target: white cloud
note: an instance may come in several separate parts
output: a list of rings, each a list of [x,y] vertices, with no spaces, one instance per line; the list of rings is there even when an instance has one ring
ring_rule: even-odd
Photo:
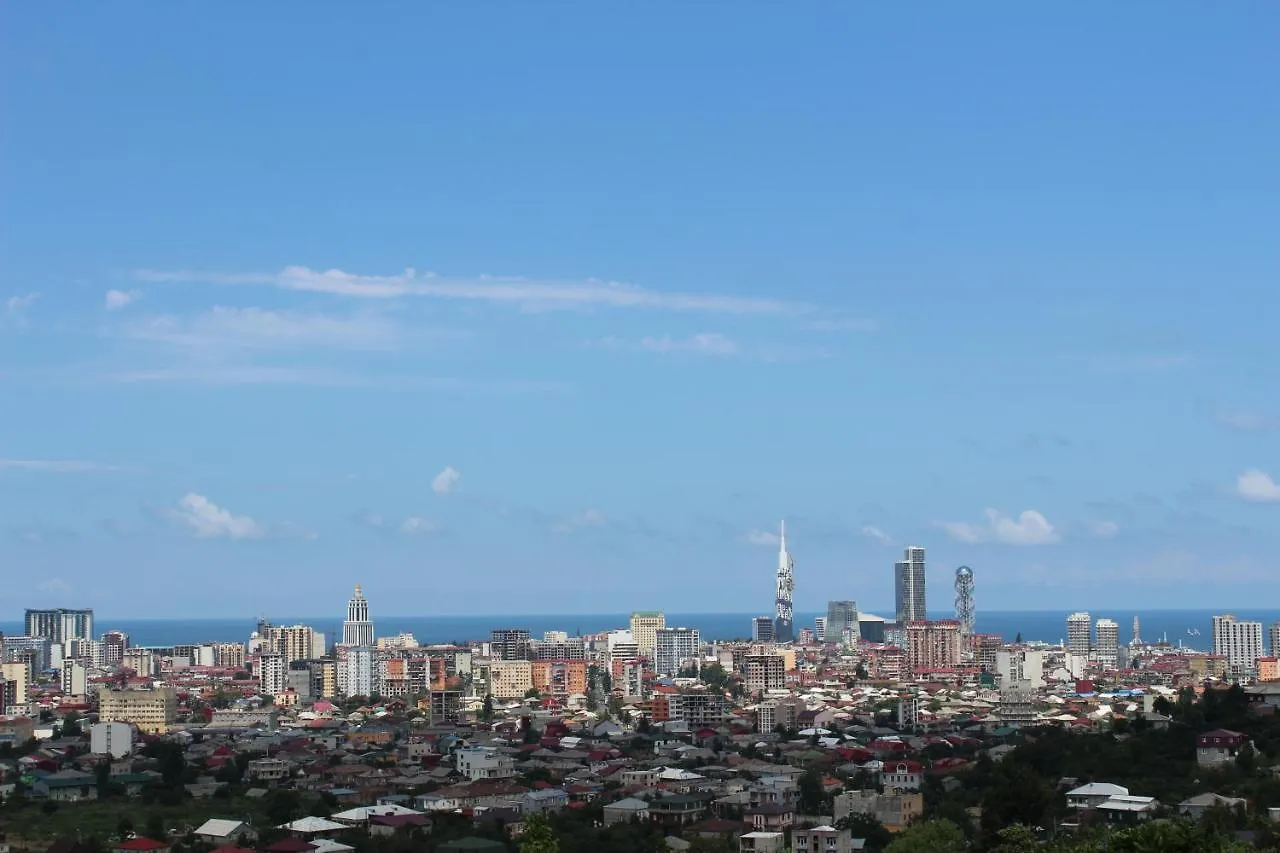
[[[1236,492],[1242,499],[1253,502],[1273,502],[1280,501],[1280,485],[1275,482],[1269,474],[1257,469],[1250,469],[1238,475],[1236,483]]]
[[[411,516],[404,519],[400,526],[400,532],[406,535],[425,535],[437,532],[438,526],[432,520],[419,516]]]
[[[210,501],[207,497],[194,493],[188,493],[180,499],[176,507],[167,511],[167,516],[173,521],[184,527],[194,536],[201,538],[226,538],[235,540],[264,539],[267,532],[264,526],[247,516],[237,516]]]
[[[1116,522],[1107,520],[1095,521],[1089,526],[1090,534],[1093,538],[1100,539],[1110,539],[1114,538],[1118,535],[1120,530],[1119,526]]]
[[[775,532],[753,529],[746,534],[744,538],[749,544],[764,546],[777,546],[780,544],[779,535]]]
[[[121,469],[116,466],[81,460],[47,460],[25,459],[0,459],[0,471],[7,470],[17,470],[34,472],[57,473],[100,473],[120,471]]]
[[[987,509],[984,514],[987,520],[985,524],[973,524],[965,522],[943,522],[938,525],[956,541],[971,544],[986,542],[1014,545],[1038,545],[1059,542],[1061,537],[1044,515],[1035,510],[1025,510],[1015,519],[994,509]]]
[[[860,535],[873,540],[883,545],[887,545],[892,544],[892,538],[882,530],[874,526],[869,525],[861,527]]]
[[[111,289],[106,292],[104,299],[104,307],[108,310],[116,310],[124,308],[138,300],[142,295],[142,290],[125,290]]]
[[[55,577],[46,579],[39,584],[38,589],[42,592],[54,594],[62,594],[70,591],[71,587],[66,581],[60,578]]]
[[[600,509],[590,508],[564,519],[553,525],[552,530],[558,533],[568,533],[585,528],[603,526],[607,521],[607,517]]]
[[[10,296],[5,302],[6,313],[17,315],[34,304],[39,299],[40,295],[38,292],[32,292],[25,295],[19,296]]]
[[[185,271],[140,270],[136,275],[139,280],[155,282],[192,282],[237,285],[272,286],[288,290],[385,300],[412,296],[519,306],[643,308],[665,310],[736,314],[776,315],[805,312],[807,307],[775,299],[712,294],[665,293],[627,284],[590,279],[574,281],[535,280],[521,277],[497,277],[449,278],[410,269],[399,275],[385,276],[363,275],[337,270],[316,270],[294,265],[276,273],[222,274]]]
[[[432,490],[437,494],[443,495],[452,492],[461,478],[460,472],[450,466],[446,466],[432,481]]]
[[[121,332],[130,339],[204,350],[311,347],[356,350],[381,350],[394,348],[400,342],[401,330],[398,324],[371,313],[343,316],[295,312],[279,312],[256,307],[242,308],[216,306],[209,312],[187,319],[169,315],[151,317],[126,325]]]
[[[669,336],[642,338],[639,344],[640,349],[651,352],[662,353],[690,353],[717,356],[730,356],[739,354],[740,348],[736,342],[724,335],[717,333],[698,333],[685,338],[673,338]]]
[[[1217,414],[1216,419],[1219,424],[1228,428],[1243,431],[1266,431],[1280,428],[1280,416],[1266,414],[1261,412],[1249,410],[1238,410],[1236,411],[1222,411]]]
[[[869,332],[877,330],[878,324],[873,320],[866,318],[829,318],[815,320],[806,324],[805,328],[812,331],[839,332]]]

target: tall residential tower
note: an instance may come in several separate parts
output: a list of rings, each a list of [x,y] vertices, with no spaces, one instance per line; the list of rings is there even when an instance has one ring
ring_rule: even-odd
[[[785,535],[785,522],[782,522],[780,530],[780,550],[776,581],[775,642],[786,643],[794,640],[793,616],[794,562],[787,550]]]
[[[353,597],[349,600],[346,620],[343,625],[343,635],[342,644],[348,646],[371,646],[375,644],[374,624],[369,618],[368,603],[363,594],[361,586],[356,584]]]
[[[903,560],[894,564],[896,620],[900,626],[907,623],[927,620],[925,586],[925,548],[912,546],[906,548]]]

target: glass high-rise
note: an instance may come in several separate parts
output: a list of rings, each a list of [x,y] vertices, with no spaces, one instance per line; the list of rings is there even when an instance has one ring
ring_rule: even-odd
[[[858,632],[858,616],[856,602],[847,600],[828,601],[825,628],[825,641],[831,643],[845,643],[847,631],[852,640],[856,643]]]
[[[896,620],[900,625],[910,622],[923,621],[927,620],[926,596],[925,548],[911,545],[905,549],[903,560],[896,562],[894,567],[895,585]]]

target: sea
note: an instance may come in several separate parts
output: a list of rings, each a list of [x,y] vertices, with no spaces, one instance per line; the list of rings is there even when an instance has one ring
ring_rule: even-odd
[[[492,628],[522,628],[538,639],[547,631],[564,631],[572,636],[598,633],[628,627],[629,613],[604,614],[383,616],[373,613],[379,637],[409,632],[421,644],[462,643],[487,639]],[[1138,616],[1141,639],[1148,642],[1162,641],[1194,649],[1209,649],[1212,644],[1212,616],[1231,611],[1237,619],[1262,622],[1265,628],[1280,620],[1280,610],[1171,610],[1129,611],[1106,610],[1089,613],[1094,619],[1106,617],[1119,623],[1121,643],[1131,640],[1133,619]],[[95,614],[95,632],[118,630],[128,634],[133,646],[164,647],[180,644],[245,641],[257,626],[257,617],[206,619],[162,619],[114,618],[107,614]],[[1068,611],[992,611],[978,612],[974,629],[979,633],[1000,635],[1008,643],[1020,635],[1023,641],[1057,643],[1065,639]],[[761,614],[735,613],[666,613],[666,625],[698,628],[702,639],[716,641],[750,638],[752,618]],[[305,624],[334,637],[340,636],[341,618],[312,616],[273,617],[276,625]],[[813,626],[819,612],[797,612],[795,629]],[[22,634],[22,622],[0,620],[0,633]],[[933,619],[954,618],[951,612],[929,613]]]

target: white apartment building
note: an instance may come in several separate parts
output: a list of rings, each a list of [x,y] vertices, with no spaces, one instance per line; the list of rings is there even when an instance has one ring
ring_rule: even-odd
[[[133,753],[133,729],[129,724],[122,722],[106,722],[93,724],[90,728],[90,750],[93,755],[107,755],[115,759],[125,758]]]
[[[455,751],[455,769],[469,780],[512,778],[515,774],[513,757],[500,753],[495,747],[479,746],[466,746]]]
[[[532,662],[527,660],[495,660],[477,660],[473,662],[473,670],[479,677],[473,679],[478,682],[488,694],[499,700],[522,700],[533,686],[532,675]]]
[[[371,646],[353,646],[345,650],[345,658],[339,663],[339,689],[347,696],[370,696],[375,692],[377,671],[374,650]]]
[[[660,628],[655,631],[655,641],[653,659],[655,673],[660,676],[675,676],[681,668],[691,662],[696,663],[701,658],[701,644],[699,630],[691,628],[678,627],[674,628]]]
[[[666,627],[664,613],[659,611],[640,611],[631,613],[630,620],[630,631],[641,656],[650,657],[655,653],[657,631]]]
[[[88,672],[86,666],[78,660],[66,660],[60,672],[63,693],[67,696],[82,697],[86,696],[88,684]]]
[[[1088,658],[1092,646],[1091,639],[1092,620],[1088,612],[1078,612],[1069,616],[1067,620],[1067,647],[1071,654],[1083,658]]]
[[[1096,622],[1095,660],[1105,669],[1114,669],[1118,662],[1119,638],[1119,626],[1117,622],[1108,618],[1099,618]]]
[[[1212,626],[1214,653],[1223,656],[1226,660],[1229,671],[1239,674],[1256,670],[1257,658],[1264,656],[1263,643],[1263,627],[1261,622],[1251,621],[1237,621],[1233,614],[1213,616]]]
[[[259,693],[267,696],[278,697],[284,694],[287,686],[288,662],[285,655],[277,653],[265,653],[260,655],[258,662]]]
[[[1021,686],[1037,689],[1044,687],[1046,683],[1044,675],[1045,663],[1045,654],[1043,650],[1019,648],[1003,649],[996,652],[995,672],[999,677],[1001,685],[1006,687]]]

